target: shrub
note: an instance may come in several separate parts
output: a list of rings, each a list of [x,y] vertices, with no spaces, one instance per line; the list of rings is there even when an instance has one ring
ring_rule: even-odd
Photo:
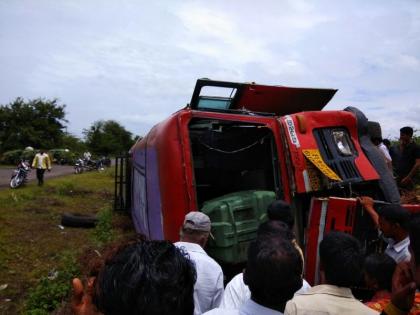
[[[70,151],[65,149],[51,149],[50,151],[49,149],[49,153],[53,162],[59,164],[72,164],[74,161],[76,157],[76,153]]]
[[[23,150],[11,150],[13,151],[8,151],[4,153],[3,154],[1,160],[2,163],[5,164],[17,164],[19,161],[22,154]]]
[[[56,277],[50,278],[46,276],[41,279],[36,287],[30,290],[26,305],[26,314],[33,315],[49,314],[59,306],[69,293],[71,288],[71,280],[81,272],[77,266],[75,257],[69,254],[65,254],[63,260],[63,269],[58,271]]]
[[[4,153],[3,154],[0,160],[1,164],[14,164],[14,165],[18,164],[20,160],[27,160],[31,163],[36,153],[35,151],[31,150],[21,150],[20,149],[16,150],[8,151]]]
[[[114,235],[112,223],[113,213],[111,209],[111,207],[107,207],[105,208],[104,208],[99,212],[97,216],[98,218],[98,222],[94,231],[93,232],[93,238],[95,242],[99,245],[102,245],[113,240],[114,239]]]
[[[67,181],[65,181],[56,186],[56,190],[57,194],[66,196],[71,195],[75,192],[75,186],[73,182]]]

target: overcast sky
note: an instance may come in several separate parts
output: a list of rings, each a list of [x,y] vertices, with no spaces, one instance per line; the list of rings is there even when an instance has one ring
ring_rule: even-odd
[[[7,104],[19,96],[26,98],[58,98],[67,105],[68,131],[78,136],[95,121],[101,119],[115,119],[135,134],[144,135],[152,126],[189,102],[197,78],[205,77],[219,80],[293,86],[334,88],[340,90],[325,109],[342,109],[347,106],[357,106],[369,119],[381,122],[384,137],[396,137],[401,126],[406,124],[420,129],[420,0],[307,1],[299,0],[247,1],[202,1],[176,0],[159,1],[53,0],[38,1],[0,0],[0,104]]]

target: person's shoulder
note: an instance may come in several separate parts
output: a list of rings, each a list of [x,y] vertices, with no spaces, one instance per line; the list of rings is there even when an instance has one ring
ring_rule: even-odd
[[[389,152],[391,153],[395,153],[399,151],[399,145],[395,144],[391,146],[390,145]]]
[[[412,147],[414,152],[416,153],[418,159],[419,157],[420,159],[420,144],[415,143],[417,142],[412,142],[413,146]]]
[[[206,254],[205,258],[203,258],[205,261],[215,269],[215,271],[220,272],[222,272],[222,269],[218,262],[211,257],[207,255]]]
[[[229,281],[228,285],[229,284],[240,284],[244,283],[243,280],[243,273],[240,273],[236,275]]]
[[[238,310],[230,309],[216,308],[202,314],[205,315],[238,315],[239,313],[239,311]]]
[[[374,315],[378,315],[380,311],[368,306],[368,305],[361,303],[363,302],[357,301],[360,307],[360,310],[361,314]]]
[[[196,263],[198,269],[200,269],[200,272],[206,274],[212,278],[217,279],[221,277],[223,277],[223,271],[220,265],[211,257],[206,254],[196,253],[191,253],[192,258]]]

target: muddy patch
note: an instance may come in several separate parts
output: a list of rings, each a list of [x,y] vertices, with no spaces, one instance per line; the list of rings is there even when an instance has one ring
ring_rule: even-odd
[[[103,190],[99,192],[98,193],[98,194],[102,199],[107,200],[112,200],[114,198],[114,194],[107,190]]]
[[[44,206],[64,206],[65,203],[62,201],[56,198],[50,197],[41,197],[36,200],[36,203],[40,204]]]
[[[134,228],[133,223],[129,215],[127,214],[119,214],[114,216],[112,224],[113,228],[118,229],[125,232],[130,231],[134,231]]]
[[[23,208],[23,211],[26,212],[34,214],[48,214],[52,212],[47,208],[45,207],[41,204],[33,204],[33,205]]]
[[[72,183],[66,183],[59,185],[56,187],[49,187],[48,192],[52,194],[55,194],[63,196],[86,196],[92,194],[93,192],[92,190],[80,188],[76,188]]]

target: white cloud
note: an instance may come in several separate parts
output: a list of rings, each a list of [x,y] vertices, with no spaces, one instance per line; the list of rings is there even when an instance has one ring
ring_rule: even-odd
[[[396,65],[399,66],[408,68],[410,70],[419,70],[420,68],[420,60],[414,56],[406,55],[398,55]]]
[[[127,0],[121,1],[76,1],[60,2],[45,0],[35,3],[28,0],[21,2],[0,2],[0,103],[6,103],[17,97],[59,97],[67,106],[70,130],[77,134],[97,119],[119,119],[134,133],[145,133],[152,125],[189,102],[196,79],[202,77],[230,81],[253,81],[263,84],[277,84],[289,86],[332,87],[340,90],[327,108],[342,108],[349,105],[357,106],[379,121],[383,121],[391,133],[398,131],[399,124],[416,124],[415,115],[404,115],[403,110],[409,109],[413,113],[418,113],[420,94],[419,87],[420,67],[420,2],[412,0],[368,1],[345,1],[267,0],[263,5],[247,0],[241,2],[217,0],[213,1],[189,0],[178,2],[168,0],[156,2]],[[390,119],[399,115],[400,119]]]
[[[133,123],[144,123],[150,125],[156,124],[156,123],[161,121],[167,118],[167,113],[161,113],[159,114],[153,113],[151,114],[145,114],[141,115],[137,114],[133,115],[123,115],[119,117],[119,120],[128,122]]]

